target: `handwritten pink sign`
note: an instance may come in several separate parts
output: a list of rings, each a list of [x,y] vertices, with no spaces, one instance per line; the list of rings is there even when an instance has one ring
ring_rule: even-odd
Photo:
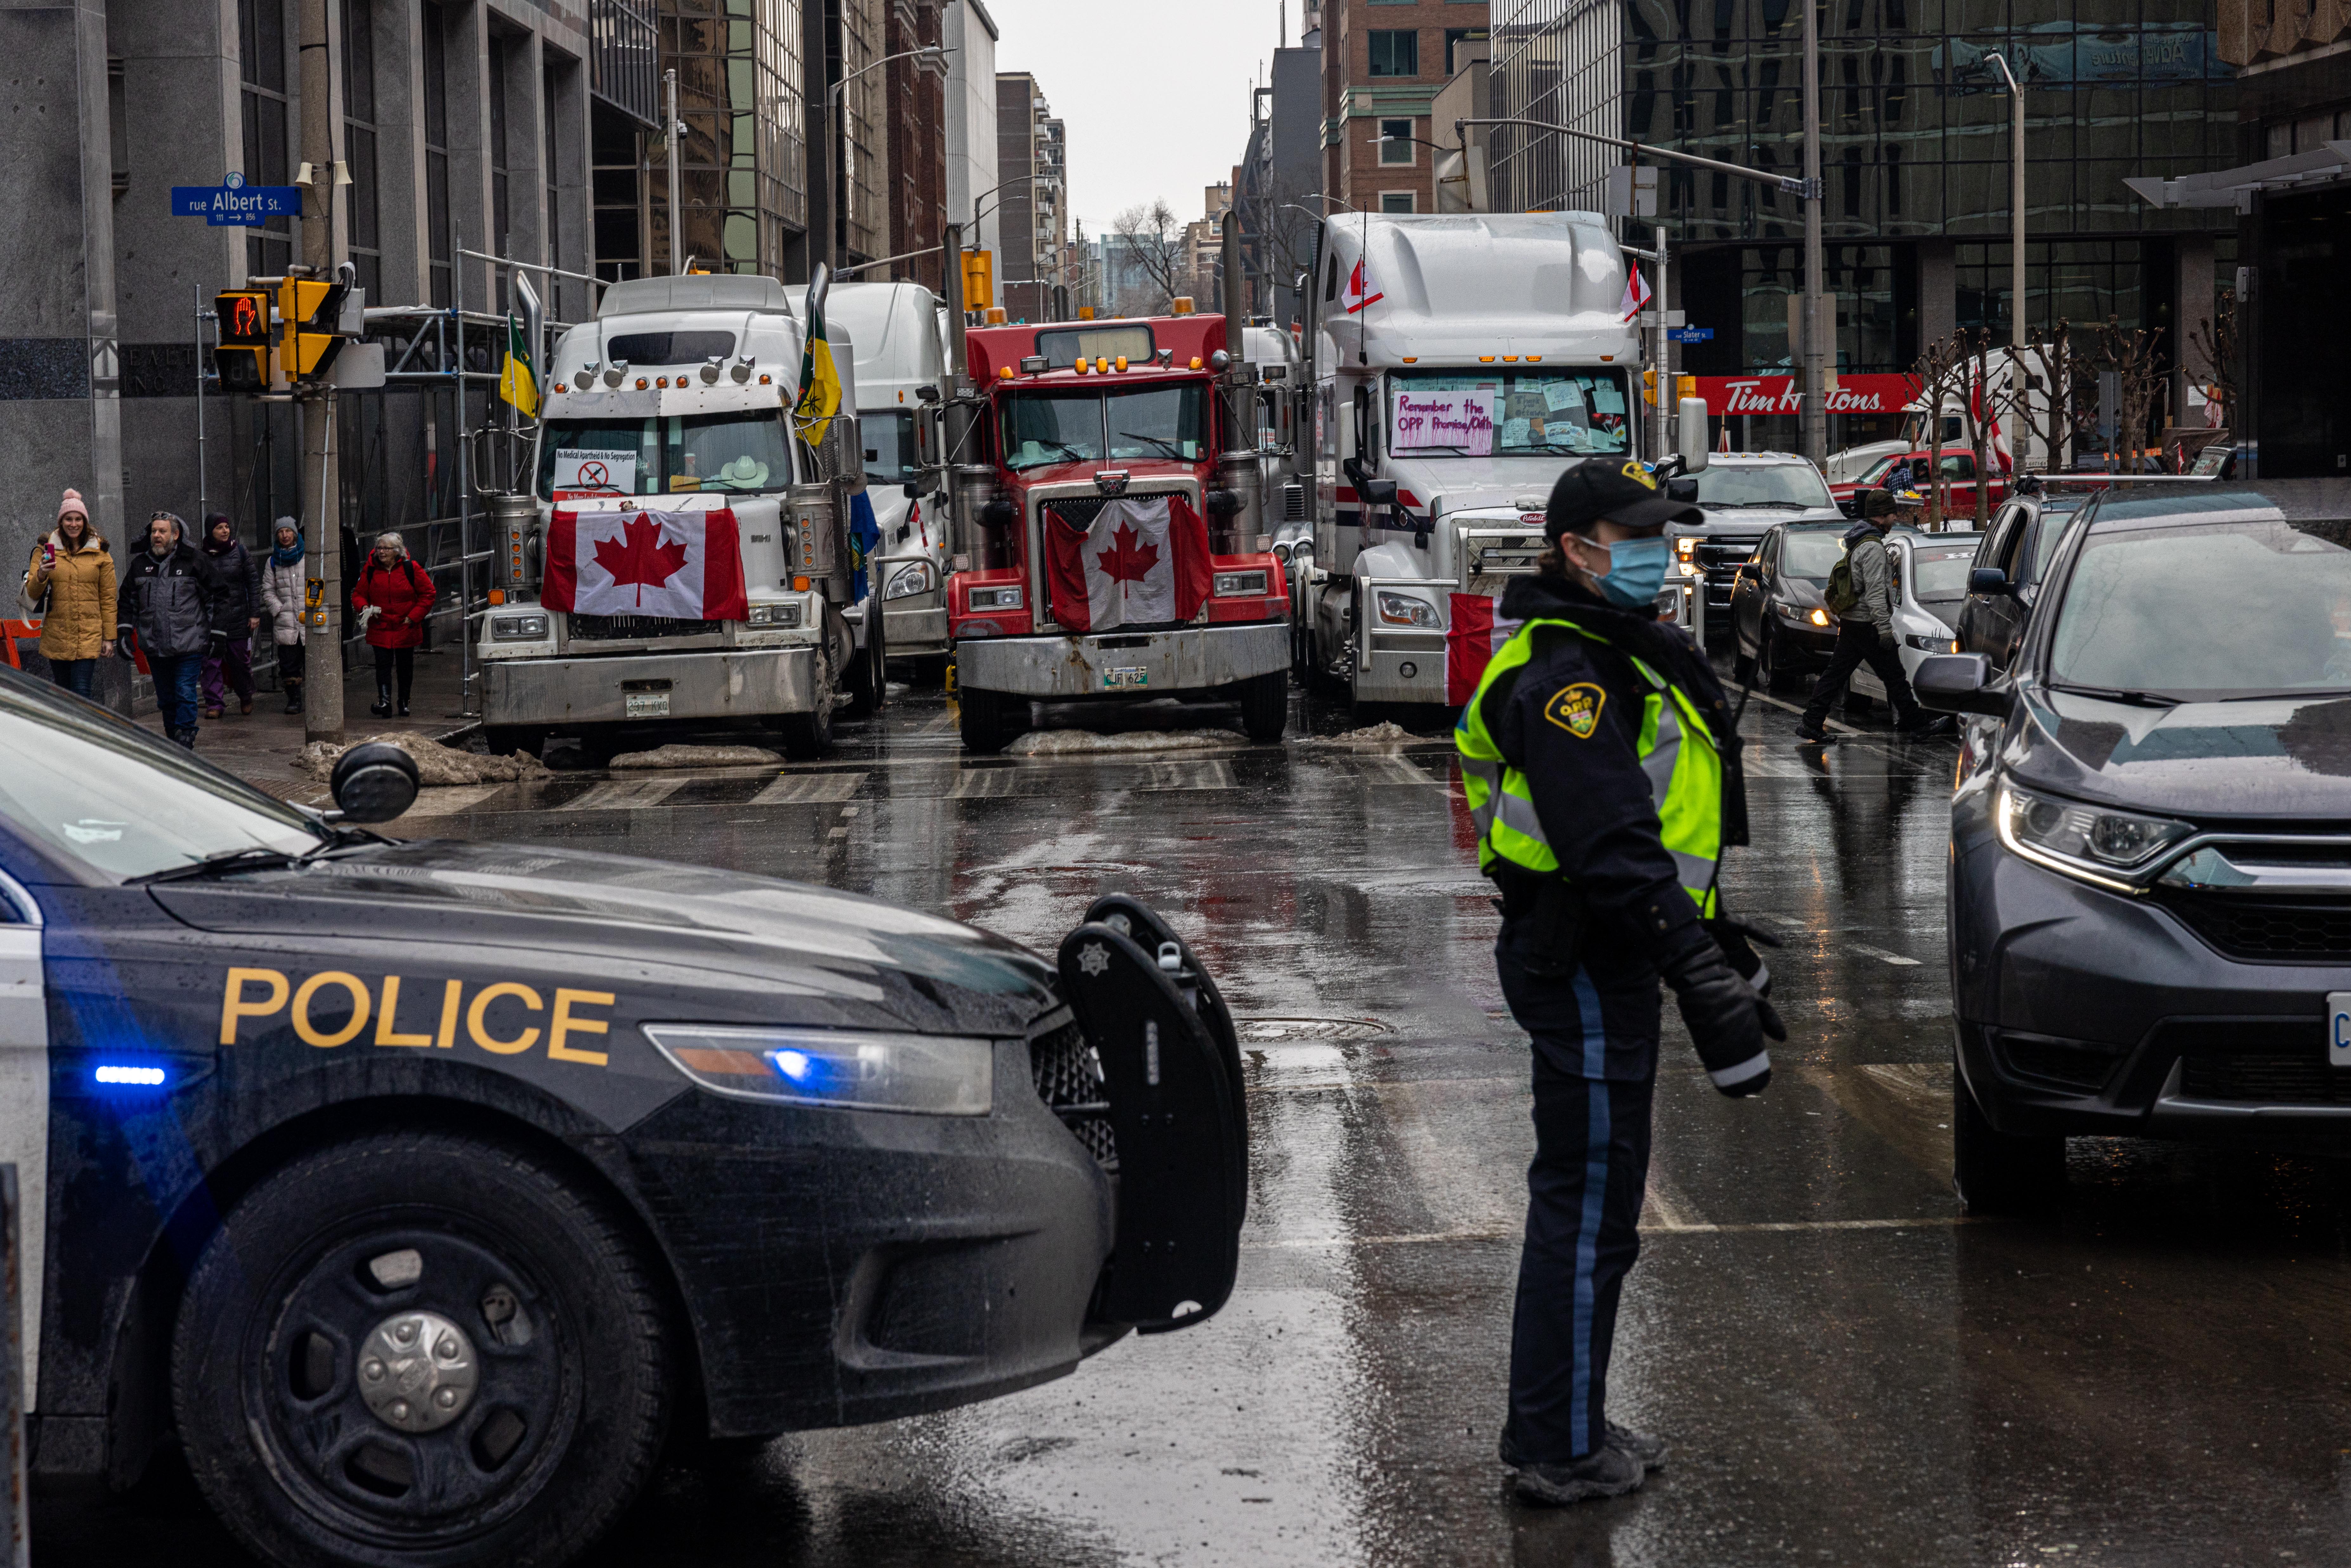
[[[1491,455],[1494,443],[1493,392],[1486,388],[1430,392],[1400,390],[1395,396],[1393,447],[1398,451],[1435,447],[1447,448],[1474,455]]]

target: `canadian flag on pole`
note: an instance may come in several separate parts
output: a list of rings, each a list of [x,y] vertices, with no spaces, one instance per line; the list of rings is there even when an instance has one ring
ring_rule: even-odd
[[[1343,304],[1347,314],[1358,313],[1384,297],[1374,281],[1366,257],[1356,261],[1346,280],[1343,294]]]
[[[685,511],[554,511],[549,533],[543,600],[549,610],[601,615],[646,615],[688,620],[743,620],[749,614],[737,517],[731,508]]]
[[[1062,626],[1080,631],[1102,632],[1124,626],[1187,622],[1196,614],[1210,591],[1209,546],[1204,522],[1183,495],[1162,495],[1110,498],[1084,530],[1073,528],[1050,508],[1046,528],[1048,576],[1052,614]]]
[[[1652,300],[1653,294],[1638,267],[1628,267],[1627,281],[1624,296],[1619,304],[1623,320],[1629,322]]]
[[[1450,596],[1446,668],[1448,705],[1459,706],[1469,702],[1493,654],[1497,653],[1524,622],[1498,617],[1496,601],[1482,594],[1456,593]]]

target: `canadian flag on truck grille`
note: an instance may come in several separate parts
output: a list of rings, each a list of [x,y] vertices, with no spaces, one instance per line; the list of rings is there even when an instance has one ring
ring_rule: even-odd
[[[1455,593],[1450,596],[1446,663],[1447,703],[1456,706],[1468,703],[1491,659],[1524,622],[1498,617],[1495,600],[1481,594]]]
[[[657,616],[690,621],[741,621],[749,612],[737,517],[732,508],[685,511],[580,511],[558,509],[553,513],[547,539],[544,602],[551,611],[610,616]]]
[[[1083,507],[1048,505],[1045,528],[1048,576],[1053,618],[1065,628],[1092,632],[1190,621],[1211,591],[1209,545],[1204,522],[1183,495],[1160,494],[1106,499],[1085,527],[1076,526]]]

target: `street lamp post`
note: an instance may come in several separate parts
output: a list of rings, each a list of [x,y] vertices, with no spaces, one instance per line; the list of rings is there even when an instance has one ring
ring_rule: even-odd
[[[1817,465],[1824,465],[1827,455],[1826,366],[1830,363],[1834,330],[1833,311],[1826,328],[1823,323],[1824,257],[1823,253],[1819,72],[1818,8],[1813,0],[1804,0],[1802,42],[1803,178],[1809,193],[1804,208],[1805,271],[1802,316],[1804,375],[1802,432],[1804,455]]]
[[[884,56],[844,76],[829,87],[826,98],[822,144],[825,161],[826,212],[825,260],[837,269],[839,262],[839,236],[845,226],[839,207],[840,182],[836,177],[835,139],[842,94],[849,84],[874,69],[899,59],[916,57],[943,68],[950,48],[942,45],[929,45]]]
[[[2026,266],[2025,252],[2025,110],[2021,87],[2004,57],[1998,52],[1986,57],[1999,68],[2012,99],[2011,153],[2011,346],[2016,350],[2025,347]]]

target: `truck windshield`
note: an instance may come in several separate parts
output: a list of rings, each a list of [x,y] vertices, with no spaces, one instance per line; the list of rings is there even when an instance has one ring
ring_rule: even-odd
[[[1390,449],[1396,454],[1483,456],[1625,454],[1630,450],[1625,374],[1617,369],[1546,369],[1396,371],[1389,377]]]
[[[789,438],[779,410],[745,411],[723,413],[661,416],[629,420],[558,420],[548,424],[541,437],[538,491],[542,499],[598,494],[648,495],[698,491],[750,492],[779,490],[793,483]]]
[[[1199,461],[1207,444],[1204,383],[1186,382],[1125,391],[1107,396],[1089,392],[1019,393],[1007,398],[1001,420],[1007,465],[1017,470],[1071,461],[1143,460]]]
[[[862,434],[864,471],[870,482],[893,486],[918,479],[920,469],[913,413],[893,409],[861,412],[858,421]]]
[[[2147,692],[2189,701],[2351,690],[2351,551],[2340,521],[2248,520],[2092,531],[2067,580],[2051,647],[2050,679],[2055,686]],[[2219,496],[2212,501],[2244,501],[2244,496]]]
[[[1757,465],[1714,464],[1696,476],[1697,499],[1704,507],[1777,507],[1788,508],[1829,507],[1834,504],[1823,479],[1809,463],[1778,463]]]

